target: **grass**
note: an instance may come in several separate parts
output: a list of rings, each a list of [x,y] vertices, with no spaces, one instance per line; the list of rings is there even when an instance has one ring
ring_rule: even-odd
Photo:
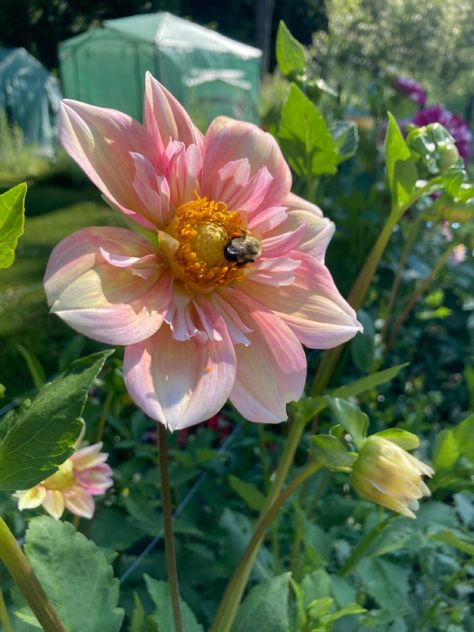
[[[85,184],[73,186],[61,182],[57,180],[38,182],[30,186],[27,194],[25,232],[19,242],[15,262],[11,268],[0,272],[0,382],[5,385],[7,397],[13,397],[32,388],[32,378],[16,345],[20,344],[34,354],[43,366],[48,377],[57,371],[59,357],[67,344],[75,334],[56,317],[49,314],[42,286],[42,280],[50,252],[62,238],[83,227],[94,225],[111,225],[119,223],[116,214],[103,203],[97,191]]]

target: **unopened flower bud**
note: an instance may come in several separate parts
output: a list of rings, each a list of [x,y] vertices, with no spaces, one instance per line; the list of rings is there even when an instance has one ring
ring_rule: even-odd
[[[358,493],[371,501],[408,517],[415,518],[414,512],[418,507],[418,500],[425,496],[429,496],[430,492],[423,480],[423,475],[431,476],[435,473],[430,467],[413,456],[393,442],[380,436],[373,435],[366,439],[361,448],[358,457],[353,466],[351,477],[351,482]]]

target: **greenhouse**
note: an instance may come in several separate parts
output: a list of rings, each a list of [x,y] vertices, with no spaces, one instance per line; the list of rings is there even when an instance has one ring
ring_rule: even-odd
[[[261,51],[223,36],[216,32],[165,12],[104,21],[103,28],[90,31],[62,42],[60,46],[60,68],[65,96],[100,106],[113,107],[141,120],[145,73],[148,69],[171,91],[193,116],[200,127],[205,127],[215,116],[223,114],[236,118],[258,122],[260,67]]]

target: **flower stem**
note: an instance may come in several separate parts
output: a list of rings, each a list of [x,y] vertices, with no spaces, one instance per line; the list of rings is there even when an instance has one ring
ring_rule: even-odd
[[[158,422],[158,441],[159,461],[162,496],[165,551],[168,579],[170,590],[176,632],[183,632],[183,626],[181,617],[179,587],[172,522],[172,509],[171,492],[168,469],[168,460],[167,431],[165,426]]]
[[[375,539],[390,523],[395,518],[390,515],[375,525],[373,529],[366,534],[355,548],[352,554],[340,570],[338,575],[344,576],[350,573]]]
[[[322,467],[321,463],[316,462],[307,466],[296,476],[282,493],[274,499],[257,523],[254,534],[247,547],[228,585],[210,632],[228,632],[231,628],[240,602],[240,598],[246,584],[247,578],[259,549],[267,529],[286,501],[298,488],[302,484]]]
[[[106,421],[109,413],[112,400],[114,394],[112,388],[108,393],[105,400],[102,408],[101,415],[99,420],[98,425],[95,441],[97,443],[101,441],[104,433]]]
[[[416,292],[414,292],[403,312],[396,321],[390,337],[385,348],[385,355],[389,352],[393,346],[400,330],[418,301],[425,292],[431,283],[436,277],[439,272],[446,262],[449,256],[457,243],[453,243],[444,251],[436,263],[431,272],[423,281],[418,288]]]
[[[14,632],[13,629],[6,606],[3,595],[2,591],[0,589],[0,623],[4,632]]]
[[[49,601],[43,589],[35,575],[29,563],[12,533],[2,518],[0,516],[0,557],[11,576],[23,594],[35,616],[45,632],[66,632],[55,611]]]

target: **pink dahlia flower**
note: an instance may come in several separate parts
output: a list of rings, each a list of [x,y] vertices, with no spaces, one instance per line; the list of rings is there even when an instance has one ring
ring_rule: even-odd
[[[15,494],[18,500],[19,510],[35,508],[41,505],[55,519],[60,519],[66,507],[72,513],[85,518],[92,518],[95,508],[93,496],[104,494],[112,484],[112,469],[105,462],[109,454],[101,453],[102,443],[98,443],[78,450],[59,467],[57,472],[31,489],[19,491]]]
[[[399,76],[392,81],[392,85],[395,90],[404,95],[410,100],[419,105],[424,106],[428,97],[420,84],[410,77],[403,76]]]
[[[251,124],[218,116],[203,137],[180,104],[151,75],[147,73],[143,125],[121,112],[67,100],[62,103],[60,135],[64,147],[101,191],[105,199],[127,219],[130,228],[99,227],[80,230],[64,240],[53,250],[45,276],[45,288],[50,308],[76,330],[96,340],[115,345],[125,345],[124,374],[127,389],[139,407],[172,430],[185,428],[214,416],[229,398],[243,416],[254,422],[279,422],[286,419],[286,404],[301,397],[306,378],[306,358],[301,345],[325,350],[351,339],[361,327],[352,308],[340,295],[324,263],[324,254],[335,228],[317,207],[290,193],[291,173],[274,138]]]

